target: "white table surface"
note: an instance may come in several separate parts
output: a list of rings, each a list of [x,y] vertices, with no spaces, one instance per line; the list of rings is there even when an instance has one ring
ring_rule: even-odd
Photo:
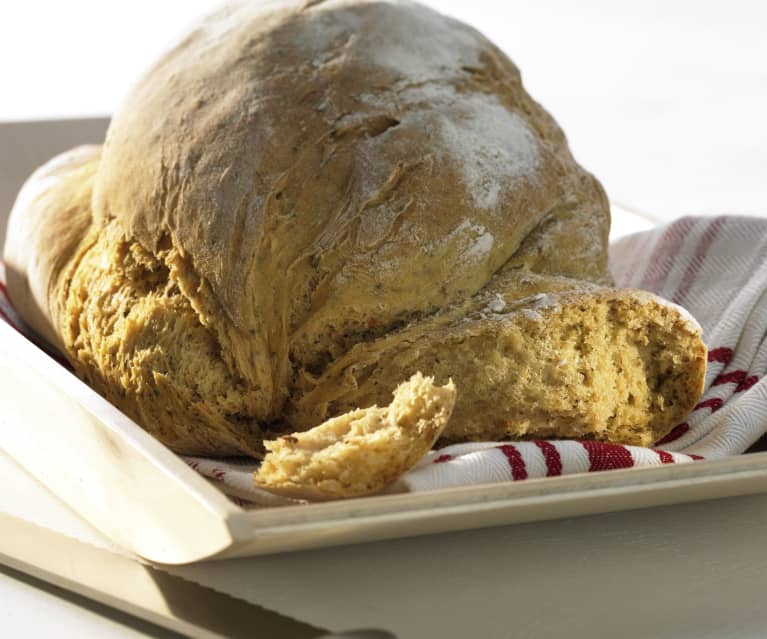
[[[175,569],[176,573],[315,624],[336,629],[375,625],[397,631],[401,637],[680,637],[764,637],[766,625],[767,554],[763,541],[767,523],[767,495],[715,502],[429,537]],[[688,212],[767,213],[767,62],[767,4],[760,2],[578,2],[467,2],[434,0],[430,4],[473,23],[493,38],[519,63],[530,92],[553,113],[567,132],[578,158],[599,176],[614,199],[667,220]],[[0,120],[99,114],[113,111],[128,82],[181,26],[213,3],[209,1],[108,3],[72,1],[0,3],[0,53],[3,75]],[[4,636],[145,637],[151,629],[18,579],[10,573],[0,573],[0,624]],[[78,536],[92,534],[33,490],[0,482],[0,509],[26,508],[37,499],[37,518],[51,517]]]

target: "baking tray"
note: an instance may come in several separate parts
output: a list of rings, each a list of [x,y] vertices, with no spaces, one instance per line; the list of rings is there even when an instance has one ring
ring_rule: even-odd
[[[9,326],[0,321],[0,447],[76,512],[122,547],[155,563],[179,564],[207,559],[271,553],[482,527],[536,521],[747,494],[767,491],[767,452],[688,464],[557,477],[513,483],[454,488],[414,494],[386,495],[337,502],[245,510],[237,506],[159,442]],[[59,151],[82,142],[97,142],[103,138],[106,119],[0,124],[0,227],[4,230],[6,217],[21,182],[35,167]]]

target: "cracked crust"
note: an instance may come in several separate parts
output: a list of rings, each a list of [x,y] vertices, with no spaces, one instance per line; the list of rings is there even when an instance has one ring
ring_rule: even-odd
[[[263,454],[263,439],[308,428],[359,406],[385,402],[400,380],[419,369],[443,382],[452,376],[461,391],[444,437],[451,441],[516,436],[590,436],[646,443],[697,402],[705,363],[699,330],[676,331],[680,312],[635,292],[613,292],[607,268],[608,204],[602,186],[573,160],[560,127],[525,91],[514,63],[474,29],[409,2],[330,0],[323,2],[233,2],[195,27],[139,80],[112,121],[104,147],[66,154],[34,175],[13,211],[7,246],[11,296],[36,329],[65,350],[78,373],[175,451],[197,454]],[[574,340],[585,350],[606,339],[613,354],[600,360],[583,356],[557,384],[540,378],[539,345],[548,343],[547,362]],[[615,360],[626,344],[631,345],[630,384],[599,396],[586,381],[589,365],[605,378],[622,368]],[[645,339],[669,353],[675,384],[655,384],[656,370],[642,355]],[[550,293],[561,308],[538,313],[534,295]],[[571,339],[567,330],[580,313],[588,329]],[[517,305],[518,312],[482,314],[493,305]],[[638,409],[625,414],[615,408],[632,394]],[[517,335],[523,346],[512,353],[504,346]],[[632,325],[631,338],[620,337],[622,324]]]

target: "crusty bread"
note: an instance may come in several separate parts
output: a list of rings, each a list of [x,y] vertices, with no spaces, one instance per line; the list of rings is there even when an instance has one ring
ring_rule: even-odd
[[[663,435],[695,405],[702,388],[706,357],[698,326],[680,310],[645,292],[613,290],[607,269],[608,203],[601,185],[573,160],[560,127],[524,90],[517,69],[502,52],[471,28],[411,2],[333,0],[324,2],[235,2],[198,24],[138,81],[113,119],[103,149],[72,153],[35,176],[13,211],[6,248],[10,292],[26,318],[65,350],[79,375],[174,450],[185,453],[264,455],[263,439],[307,429],[360,406],[384,405],[399,382],[420,370],[442,384],[454,378],[459,392],[444,438],[449,441],[512,437],[583,437],[646,444]]]
[[[358,496],[377,492],[393,482],[418,462],[432,447],[448,422],[456,397],[455,385],[450,381],[443,387],[434,386],[434,380],[417,373],[396,388],[391,403],[386,407],[373,406],[351,411],[304,432],[284,436],[274,441],[265,442],[267,453],[255,476],[256,486],[291,497],[316,500]]]

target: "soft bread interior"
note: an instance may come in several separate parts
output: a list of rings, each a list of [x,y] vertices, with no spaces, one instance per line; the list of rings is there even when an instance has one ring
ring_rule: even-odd
[[[456,387],[450,380],[445,386],[436,386],[433,379],[418,372],[395,389],[391,403],[386,407],[375,406],[351,411],[304,432],[287,435],[264,443],[268,451],[255,477],[257,487],[298,498],[322,499],[357,496],[379,491],[409,470],[433,445],[447,424],[456,398]]]

